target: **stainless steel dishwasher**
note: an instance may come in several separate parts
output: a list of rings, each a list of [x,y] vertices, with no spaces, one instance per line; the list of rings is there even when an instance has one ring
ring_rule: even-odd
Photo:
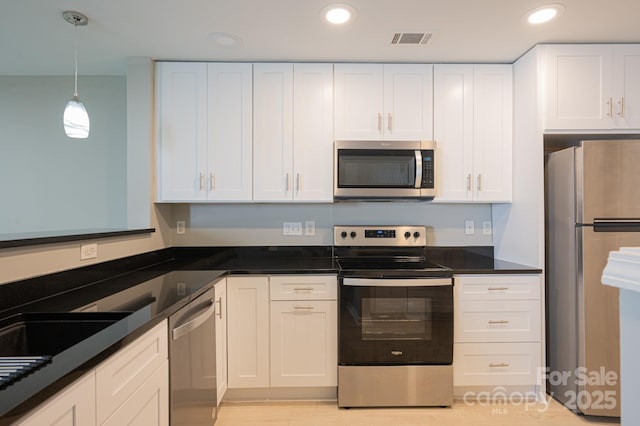
[[[169,318],[170,384],[170,425],[175,426],[202,424],[213,424],[217,416],[216,354],[215,339],[215,315],[216,308],[214,290],[212,287]]]

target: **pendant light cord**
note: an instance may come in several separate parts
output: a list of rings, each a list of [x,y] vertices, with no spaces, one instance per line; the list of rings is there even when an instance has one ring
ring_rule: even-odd
[[[78,68],[78,45],[77,28],[77,24],[74,24],[74,29],[75,47],[74,54],[75,64],[74,85],[74,98],[77,98],[78,95],[77,90]]]

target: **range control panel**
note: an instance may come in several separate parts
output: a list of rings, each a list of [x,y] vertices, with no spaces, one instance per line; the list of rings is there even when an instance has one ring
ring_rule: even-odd
[[[414,247],[426,246],[426,226],[357,226],[334,226],[334,246],[391,246]]]

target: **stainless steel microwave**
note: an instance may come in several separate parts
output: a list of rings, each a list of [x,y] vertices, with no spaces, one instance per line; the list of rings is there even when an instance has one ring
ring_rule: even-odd
[[[434,141],[336,141],[334,157],[334,200],[355,199],[431,199],[436,195],[435,160],[436,145]]]

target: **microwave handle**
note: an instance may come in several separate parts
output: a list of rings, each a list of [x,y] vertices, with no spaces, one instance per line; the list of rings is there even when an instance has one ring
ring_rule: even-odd
[[[416,175],[414,187],[417,188],[421,188],[422,179],[423,163],[422,154],[420,150],[415,150],[415,156],[416,170],[415,177]]]

